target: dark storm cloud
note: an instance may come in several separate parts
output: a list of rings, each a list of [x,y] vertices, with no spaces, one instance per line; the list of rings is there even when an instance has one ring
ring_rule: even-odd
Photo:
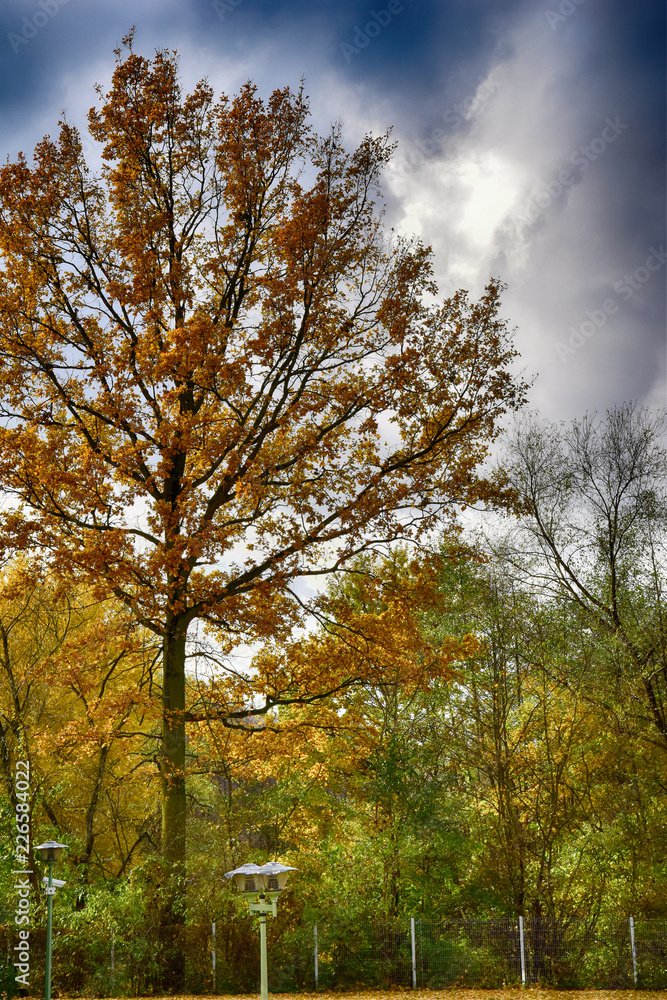
[[[564,78],[556,89],[556,104],[574,106],[579,112],[573,119],[575,140],[563,163],[573,176],[572,189],[545,210],[546,237],[533,243],[537,259],[530,283],[521,290],[526,302],[532,300],[533,313],[545,310],[541,325],[546,333],[543,356],[554,387],[561,386],[570,409],[583,409],[582,404],[603,408],[606,400],[638,398],[665,405],[665,218],[665,9],[658,4],[595,4],[590,1],[564,22],[555,22],[563,49],[576,44],[578,52],[572,75]],[[549,225],[568,198],[577,200],[564,233]],[[606,125],[606,121],[616,122],[617,139]]]
[[[251,77],[264,93],[304,77],[318,129],[341,116],[351,145],[365,132],[393,127],[399,150],[386,178],[388,220],[404,233],[416,232],[435,247],[435,270],[445,292],[463,283],[476,294],[491,273],[509,282],[505,308],[529,372],[539,372],[532,398],[553,417],[566,417],[628,398],[665,403],[665,266],[658,263],[665,245],[665,9],[653,0],[444,0],[120,0],[7,0],[0,6],[0,129],[3,156],[30,150],[44,133],[54,134],[62,107],[85,130],[85,110],[96,101],[93,83],[109,84],[115,47],[135,23],[135,50],[150,57],[156,47],[178,48],[185,87],[206,75],[216,89],[230,92]]]
[[[19,148],[30,148],[43,132],[55,133],[57,119],[72,93],[72,81],[79,77],[84,80],[90,67],[101,64],[112,67],[114,49],[134,22],[148,22],[149,34],[159,34],[165,24],[177,25],[180,18],[177,4],[145,4],[142,12],[130,3],[88,3],[84,0],[39,0],[27,3],[23,0],[7,0],[0,9],[0,126],[4,151],[13,156]],[[77,95],[90,106],[96,100],[93,90]]]

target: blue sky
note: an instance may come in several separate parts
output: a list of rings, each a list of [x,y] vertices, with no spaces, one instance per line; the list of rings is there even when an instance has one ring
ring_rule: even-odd
[[[530,402],[550,418],[566,420],[634,398],[655,408],[666,404],[665,20],[664,4],[654,0],[398,0],[67,0],[4,0],[0,14],[0,144],[3,157],[29,152],[45,132],[55,133],[62,108],[84,129],[87,108],[95,102],[94,83],[108,84],[117,46],[132,24],[136,25],[135,50],[149,56],[160,47],[178,48],[186,88],[205,75],[217,91],[232,93],[249,78],[264,92],[305,79],[315,125],[323,131],[340,117],[350,147],[366,132],[392,129],[399,146],[384,181],[388,223],[403,233],[417,233],[434,248],[436,274],[444,295],[463,285],[477,295],[491,274],[508,283],[504,304],[527,375],[535,378]]]

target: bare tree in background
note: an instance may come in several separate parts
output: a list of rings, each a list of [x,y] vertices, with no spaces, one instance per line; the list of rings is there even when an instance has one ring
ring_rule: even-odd
[[[667,609],[666,605],[667,451],[663,440],[667,424],[665,412],[655,415],[631,402],[607,412],[604,421],[592,413],[567,428],[531,417],[518,424],[505,464],[512,485],[519,495],[524,513],[504,552],[514,572],[563,602],[571,612],[580,616],[581,626],[605,637],[606,671],[590,675],[601,701],[622,692],[630,696],[631,714],[650,719],[653,738],[667,750]]]

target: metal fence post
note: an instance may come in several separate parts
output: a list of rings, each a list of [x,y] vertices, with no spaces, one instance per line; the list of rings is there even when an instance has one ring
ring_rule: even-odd
[[[636,956],[635,935],[634,920],[633,916],[629,916],[629,922],[630,940],[631,946],[633,969],[633,973],[634,987],[637,988],[637,965]]]
[[[216,967],[217,963],[216,948],[216,923],[214,920],[212,923],[212,981],[213,989],[215,990],[217,985],[216,978]]]
[[[411,940],[412,962],[412,983],[413,989],[417,989],[417,979],[416,956],[415,922],[414,917],[411,917]]]
[[[524,918],[520,914],[518,918],[519,924],[520,954],[522,984],[525,988],[526,982],[526,973],[525,950],[524,925]]]
[[[317,990],[318,986],[319,973],[318,966],[318,939],[317,924],[314,924],[314,973],[315,987]]]

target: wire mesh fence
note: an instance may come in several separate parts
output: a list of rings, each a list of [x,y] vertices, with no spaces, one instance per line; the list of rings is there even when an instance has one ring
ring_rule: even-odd
[[[269,988],[271,992],[392,986],[442,988],[455,985],[492,988],[508,984],[540,984],[563,988],[575,987],[667,989],[667,920],[599,918],[594,925],[504,918],[383,921],[375,919],[346,920],[335,916],[316,925],[302,923],[287,914],[269,923]],[[92,993],[106,996],[145,995],[168,990],[172,957],[178,950],[184,954],[187,993],[256,992],[259,988],[259,950],[257,926],[249,917],[210,924],[148,929],[110,936],[103,927],[54,931],[53,986],[62,994]],[[0,993],[16,994],[14,960],[16,931],[6,926],[0,932]],[[30,993],[36,996],[43,985],[45,942],[43,928],[30,931]]]
[[[521,981],[519,926],[517,921],[509,919],[493,920],[461,920],[419,921],[416,925],[416,949],[417,985],[438,988],[460,984],[487,987],[495,987]]]

